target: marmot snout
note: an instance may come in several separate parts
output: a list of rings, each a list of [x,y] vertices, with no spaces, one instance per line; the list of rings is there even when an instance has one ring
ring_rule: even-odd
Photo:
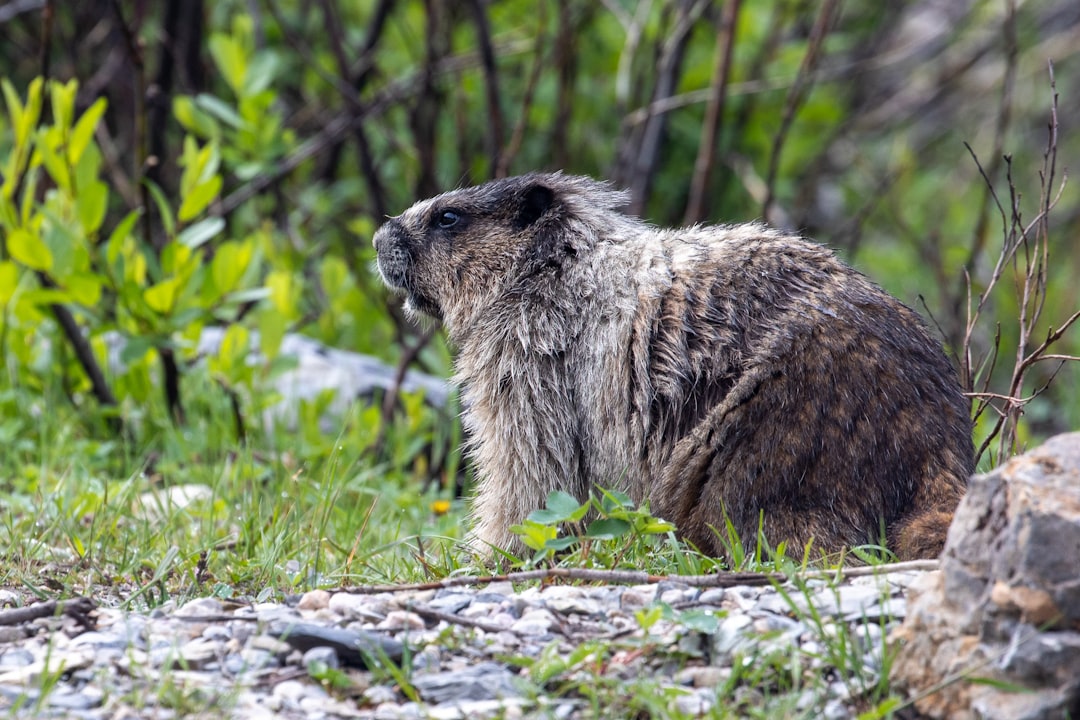
[[[456,367],[478,480],[474,509],[474,546],[520,547],[508,529],[543,504],[548,493],[559,488],[583,500],[595,486],[621,489],[677,525],[682,536],[707,553],[720,554],[726,517],[749,547],[755,543],[760,519],[767,540],[829,551],[879,541],[881,528],[901,559],[936,553],[974,463],[968,407],[950,363],[915,313],[817,244],[756,224],[660,230],[618,212],[626,197],[593,179],[534,173],[458,190],[418,203],[375,233],[379,269],[387,285],[406,294],[408,308],[441,320],[459,351]]]

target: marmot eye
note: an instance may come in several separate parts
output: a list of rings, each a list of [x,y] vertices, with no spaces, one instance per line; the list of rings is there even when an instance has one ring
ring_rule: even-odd
[[[446,210],[439,215],[437,220],[439,227],[445,229],[453,227],[459,222],[460,218],[459,214],[457,212],[450,210]]]

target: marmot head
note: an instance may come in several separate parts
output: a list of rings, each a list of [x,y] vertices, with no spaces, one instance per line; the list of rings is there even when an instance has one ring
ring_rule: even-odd
[[[385,223],[374,235],[379,273],[388,286],[407,295],[406,309],[442,320],[449,328],[480,310],[507,292],[525,291],[531,280],[562,272],[564,265],[593,245],[606,224],[600,216],[625,203],[625,195],[589,178],[536,173],[452,191],[420,202]]]

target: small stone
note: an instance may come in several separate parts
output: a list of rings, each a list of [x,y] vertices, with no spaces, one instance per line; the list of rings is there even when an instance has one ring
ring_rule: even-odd
[[[698,688],[716,688],[729,679],[732,672],[731,668],[724,668],[709,666],[695,666],[685,668],[675,674],[674,681],[681,685],[686,685]]]
[[[700,596],[697,598],[697,602],[703,605],[711,605],[720,606],[727,595],[725,588],[708,588],[702,592]]]
[[[281,661],[279,656],[269,651],[262,649],[248,647],[240,651],[239,656],[242,664],[240,672],[247,672],[272,667],[277,667],[281,665]]]
[[[201,635],[203,639],[221,642],[226,642],[232,639],[233,635],[228,627],[220,624],[211,624],[204,629]]]
[[[554,597],[545,599],[545,606],[553,611],[563,615],[574,614],[592,616],[601,614],[601,609],[600,605],[597,601],[582,597],[567,596],[565,597]]]
[[[716,703],[715,693],[703,690],[696,690],[677,695],[674,700],[674,704],[677,711],[682,714],[696,717],[705,715],[710,712]]]
[[[220,600],[210,597],[200,598],[190,601],[179,608],[172,614],[177,616],[186,617],[213,616],[221,615],[225,613],[225,609],[223,604]]]
[[[28,665],[33,662],[34,658],[33,654],[24,648],[11,648],[0,654],[0,668],[11,667],[22,667]]]
[[[318,668],[335,670],[340,668],[341,663],[337,653],[332,647],[313,647],[302,655],[302,664],[310,673],[313,667]]]
[[[680,603],[694,601],[697,597],[699,593],[699,588],[676,587],[661,591],[659,596],[660,602],[672,605]]]
[[[397,693],[392,687],[383,685],[374,685],[365,690],[362,696],[367,703],[373,705],[381,705],[396,702],[398,697]]]
[[[321,589],[317,589],[306,593],[302,596],[296,606],[297,609],[313,611],[328,608],[331,596],[328,591]]]
[[[624,588],[620,598],[620,606],[625,609],[632,610],[643,608],[651,604],[655,601],[657,593],[657,585],[642,585]]]
[[[510,631],[524,635],[536,636],[548,633],[555,620],[550,611],[543,609],[533,609],[524,613],[521,618],[517,620],[511,625]]]
[[[253,649],[262,650],[282,658],[288,655],[293,649],[291,645],[276,638],[269,635],[261,634],[252,637],[248,640],[247,647]]]
[[[428,602],[426,606],[442,612],[454,614],[469,606],[473,601],[473,596],[468,594],[460,593],[449,593],[442,595],[438,595]]]
[[[389,611],[390,598],[389,594],[372,595],[368,596],[343,592],[332,594],[328,602],[328,609],[345,618],[371,621],[376,622],[383,620]]]
[[[217,663],[220,653],[220,643],[199,638],[188,642],[180,648],[179,657],[174,656],[173,668],[192,670],[196,671],[209,669],[212,665]]]
[[[78,691],[73,691],[66,689],[61,689],[48,694],[47,701],[49,706],[69,710],[89,710],[101,706],[104,698],[103,691],[90,685]]]
[[[306,684],[296,680],[286,680],[273,686],[272,695],[280,698],[288,703],[298,703],[300,699],[306,695],[313,686],[306,685]]]
[[[738,648],[748,644],[744,631],[752,622],[751,618],[746,615],[738,614],[732,614],[722,620],[719,628],[712,638],[712,649],[715,660],[725,660]]]
[[[408,611],[396,610],[388,613],[385,619],[377,624],[376,628],[382,630],[405,630],[416,631],[425,629],[426,626],[423,618],[419,615]]]
[[[497,699],[507,697],[519,696],[511,681],[512,674],[502,666],[494,663],[481,663],[460,671],[415,675],[412,679],[412,684],[424,700],[434,703]]]

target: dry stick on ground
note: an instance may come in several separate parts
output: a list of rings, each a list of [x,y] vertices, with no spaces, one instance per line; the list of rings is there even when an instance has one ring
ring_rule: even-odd
[[[553,581],[586,582],[610,584],[642,585],[669,582],[697,587],[722,588],[743,585],[766,585],[776,582],[786,582],[790,577],[782,573],[760,573],[744,572],[701,575],[652,575],[644,572],[574,568],[549,568],[488,576],[457,576],[431,582],[393,585],[377,585],[336,588],[330,591],[357,594],[431,590],[505,582]],[[894,572],[925,571],[938,569],[938,560],[917,560],[889,564],[840,568],[833,570],[807,571],[796,573],[795,577],[806,579],[822,579],[864,577]]]
[[[968,382],[967,390],[975,405],[973,416],[977,421],[987,410],[993,410],[997,417],[990,431],[978,448],[976,459],[980,459],[996,438],[998,443],[994,461],[998,465],[1017,450],[1018,424],[1028,403],[1046,389],[1064,363],[1080,359],[1069,355],[1055,354],[1047,352],[1080,317],[1080,311],[1073,313],[1056,329],[1049,326],[1045,340],[1030,351],[1033,333],[1037,330],[1046,301],[1049,261],[1049,215],[1063,193],[1068,178],[1064,173],[1055,192],[1058,127],[1058,99],[1052,63],[1049,70],[1052,99],[1047,144],[1040,173],[1039,210],[1034,219],[1025,223],[1022,217],[1020,199],[1011,170],[1011,158],[1004,157],[1010,204],[1008,215],[986,172],[969,146],[969,150],[987,186],[1002,220],[1003,245],[993,271],[973,310],[972,293],[968,293],[966,329],[963,348],[963,373]],[[977,362],[973,360],[972,338],[991,295],[1006,270],[1011,264],[1016,285],[1018,310],[1016,351],[1007,393],[993,393],[989,389],[1000,346],[998,342]],[[1029,372],[1037,363],[1045,361],[1059,362],[1058,366],[1044,384],[1025,397],[1023,389]],[[995,336],[1000,339],[1000,328]]]
[[[53,617],[62,614],[69,615],[85,627],[93,627],[93,620],[87,616],[97,605],[88,597],[77,597],[64,601],[50,600],[24,607],[0,611],[0,626],[9,626],[25,624],[40,618]]]

